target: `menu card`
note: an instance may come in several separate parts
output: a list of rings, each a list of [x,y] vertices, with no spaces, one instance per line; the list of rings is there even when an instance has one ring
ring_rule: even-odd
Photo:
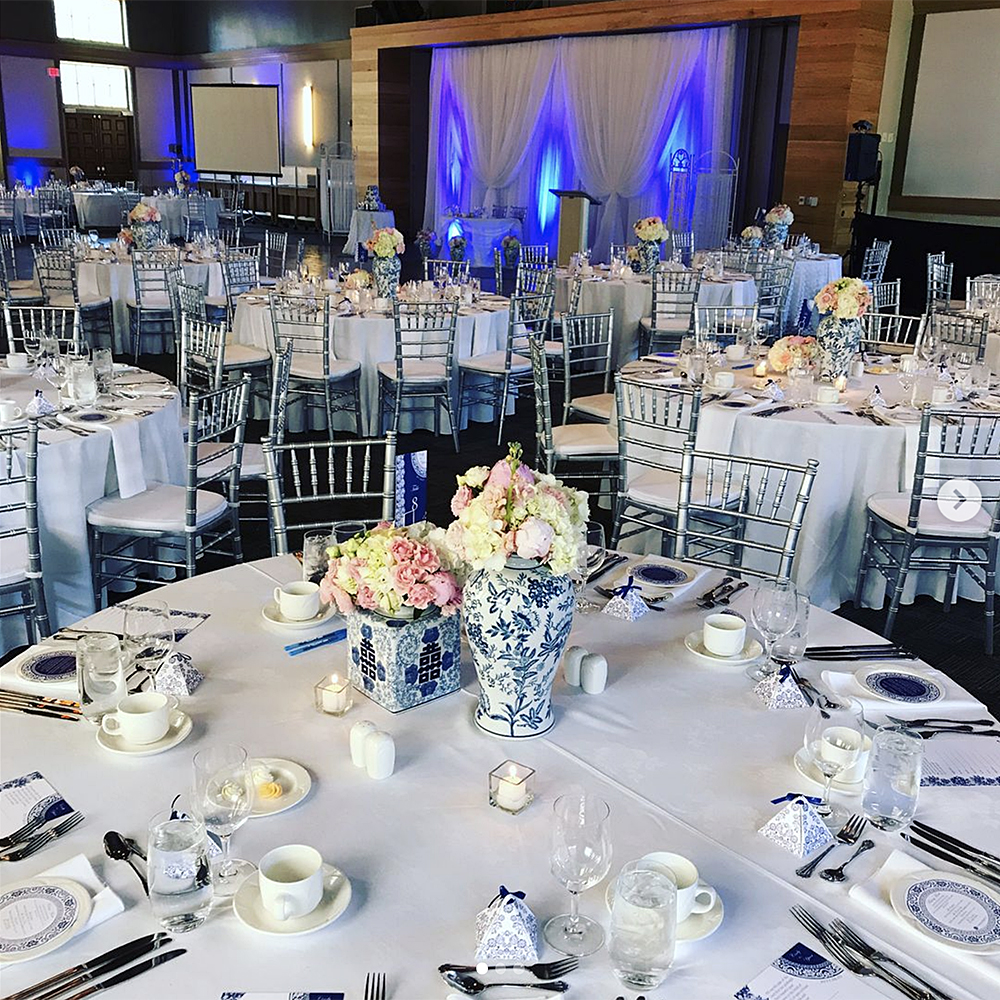
[[[6,836],[18,830],[29,821],[43,814],[47,821],[72,812],[71,807],[40,773],[35,771],[18,778],[11,779],[0,784],[0,836]]]
[[[937,735],[924,742],[924,753],[921,782],[921,786],[1000,786],[1000,735],[994,739],[955,734],[951,735]]]
[[[869,988],[858,978],[830,960],[818,954],[802,943],[797,943],[778,958],[746,985],[734,994],[735,1000],[878,1000],[882,995]]]

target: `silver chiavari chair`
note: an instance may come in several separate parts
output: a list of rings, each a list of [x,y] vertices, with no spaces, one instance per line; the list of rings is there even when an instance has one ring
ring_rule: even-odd
[[[956,601],[959,579],[963,574],[985,593],[985,652],[993,655],[994,613],[1000,518],[1000,414],[933,409],[928,403],[923,409],[912,486],[908,492],[875,494],[867,500],[867,525],[854,604],[860,608],[869,574],[878,572],[891,596],[882,635],[890,638],[909,573],[932,571],[947,573],[944,611]],[[954,477],[972,481],[979,489],[983,504],[971,519],[960,522],[944,517],[937,501],[946,482]]]
[[[338,441],[332,439],[280,444],[270,438],[265,439],[263,445],[271,526],[272,554],[286,554],[291,551],[289,535],[294,534],[294,546],[300,549],[302,535],[309,530],[324,527],[328,529],[333,518],[330,506],[337,505],[352,519],[372,526],[382,520],[392,521],[395,501],[395,468],[396,436],[390,431],[385,437]]]
[[[966,310],[978,310],[985,309],[995,311],[1000,305],[1000,277],[983,275],[976,277],[966,277],[966,299],[965,306]]]
[[[292,401],[299,400],[305,408],[305,424],[309,426],[311,413],[318,410],[322,412],[328,432],[333,435],[335,413],[352,413],[356,432],[361,434],[363,426],[360,404],[360,361],[336,358],[331,345],[334,341],[330,327],[329,297],[323,296],[321,302],[302,296],[282,296],[273,294],[269,297],[275,350],[280,355],[289,344],[293,350],[288,395]]]
[[[640,354],[675,348],[680,344],[682,338],[694,330],[694,313],[702,278],[701,272],[696,270],[677,271],[658,269],[652,274],[652,311],[650,316],[640,320]]]
[[[890,312],[899,313],[901,300],[901,278],[890,281],[877,281],[869,284],[872,294],[872,310],[879,312]]]
[[[384,430],[387,417],[393,432],[398,435],[404,400],[408,414],[428,412],[433,413],[435,436],[440,436],[442,409],[447,417],[456,454],[459,450],[458,427],[455,410],[455,370],[454,357],[458,301],[402,303],[394,299],[395,361],[378,363],[380,430]]]
[[[234,317],[237,297],[259,287],[260,273],[260,254],[257,248],[241,251],[234,250],[226,254],[221,263],[224,291],[226,302],[227,320],[231,326]]]
[[[951,300],[954,265],[931,259],[931,255],[928,255],[927,286],[927,297],[925,311],[929,313],[940,310],[948,310],[951,306]]]
[[[910,316],[897,313],[884,313],[870,311],[861,317],[861,348],[863,352],[900,354],[914,352],[922,337],[923,327],[926,320],[926,316]]]
[[[777,580],[790,580],[796,548],[819,463],[811,459],[802,465],[717,453],[695,451],[694,442],[684,442],[678,504],[676,557],[691,562],[721,568],[735,575]]]
[[[134,250],[132,256],[134,287],[134,297],[126,298],[132,333],[134,358],[136,362],[143,347],[143,338],[150,336],[161,336],[167,344],[174,344],[177,335],[173,325],[174,313],[170,295],[169,272],[180,270],[179,252],[176,247],[147,250]]]
[[[14,238],[12,232],[1,232],[0,237],[0,297],[5,302],[18,305],[39,305],[44,303],[44,298],[39,284],[35,280],[18,278],[16,256],[14,248]]]
[[[614,393],[609,391],[610,380],[613,324],[612,313],[597,314],[569,314],[563,316],[563,368],[565,384],[562,424],[567,424],[571,413],[590,421],[609,423],[614,409]],[[601,388],[601,392],[574,396],[573,385],[584,379],[590,383],[596,382]]]
[[[588,484],[587,489],[590,495],[609,496],[613,507],[617,489],[618,444],[607,423],[584,423],[553,426],[547,361],[541,340],[533,339],[529,342],[535,397],[536,425],[536,464],[547,472],[574,483]]]
[[[495,219],[502,219],[507,217],[507,207],[503,205],[493,205],[491,211],[491,217]]]
[[[51,633],[43,584],[38,511],[38,419],[27,417],[26,426],[0,430],[0,508],[4,516],[0,529],[0,548],[2,552],[3,579],[0,583],[0,617],[24,616],[26,637],[29,643],[40,642]],[[13,605],[6,599],[13,595],[19,602]]]
[[[260,282],[260,246],[255,246],[244,251],[234,250],[226,253],[221,263],[226,305],[226,321],[232,330],[238,296],[258,287]],[[227,374],[231,371],[250,373],[252,380],[251,397],[264,401],[268,398],[270,386],[271,354],[267,349],[247,344],[232,342],[227,345],[225,366]],[[217,300],[206,297],[206,304],[217,307]]]
[[[207,232],[207,198],[201,194],[191,193],[186,197],[182,219],[186,240],[190,241],[193,235]]]
[[[6,331],[8,352],[36,354],[42,339],[55,340],[61,353],[78,353],[82,344],[79,311],[75,308],[36,306],[24,306],[4,301],[3,306],[4,323]]]
[[[288,233],[284,231],[266,230],[261,248],[262,252],[262,266],[260,280],[262,284],[272,284],[284,275],[286,268]]]
[[[617,411],[620,482],[610,546],[617,549],[619,541],[651,528],[661,534],[661,550],[670,555],[674,547],[682,460],[685,444],[693,444],[697,433],[701,403],[701,389],[697,386],[670,386],[644,380],[640,377],[618,374],[614,383]]]
[[[742,250],[742,264],[734,269],[745,272],[750,274],[759,285],[764,278],[766,271],[780,261],[780,247],[755,247]],[[729,263],[725,262],[726,270],[730,269]]]
[[[889,252],[891,248],[891,240],[885,241],[876,239],[870,247],[866,248],[863,255],[860,278],[867,283],[878,283],[882,282]]]
[[[535,245],[522,243],[519,252],[519,262],[539,264],[549,264],[550,261],[549,248],[547,244],[543,244]]]
[[[679,261],[687,267],[690,267],[695,248],[695,236],[693,230],[672,230],[670,234],[670,245],[671,259]]]
[[[495,247],[493,251],[494,271],[494,290],[497,295],[503,295],[503,276],[504,260],[502,252]]]
[[[74,308],[79,312],[82,335],[96,346],[100,337],[106,337],[113,346],[114,336],[112,302],[110,297],[83,293],[79,289],[77,264],[71,249],[49,249],[43,250],[33,247],[35,271],[46,305],[63,308]]]
[[[700,344],[706,339],[715,339],[720,347],[730,346],[740,340],[747,341],[755,332],[758,321],[758,306],[708,305],[696,304],[694,331],[696,343]]]
[[[178,384],[185,404],[191,392],[215,391],[223,386],[224,378],[226,339],[227,331],[225,325],[215,324],[182,312],[181,317],[181,342],[179,354],[180,371]]]
[[[793,262],[780,257],[774,263],[764,266],[760,278],[757,282],[758,290],[758,320],[763,326],[766,337],[777,337],[781,335],[783,318],[792,278]]]
[[[69,227],[53,227],[41,229],[39,235],[39,241],[42,249],[60,249],[70,247],[74,244],[81,234],[77,229]]]
[[[554,291],[555,283],[555,271],[554,264],[545,261],[539,262],[522,260],[517,265],[515,280],[515,295],[525,295],[548,294]]]
[[[190,394],[187,445],[187,469],[185,485],[153,484],[140,494],[124,499],[114,493],[92,503],[87,509],[94,590],[99,606],[103,607],[106,588],[115,581],[135,582],[143,568],[167,567],[194,577],[198,562],[207,555],[227,556],[237,562],[243,561],[239,514],[240,469],[249,401],[249,377],[203,394]],[[206,443],[222,444],[224,448],[209,457],[199,457],[199,446]],[[217,471],[211,476],[198,474],[200,467],[214,460]],[[145,555],[146,547],[135,544],[144,540],[152,543],[152,555]],[[159,582],[157,573],[148,573],[153,582]]]
[[[423,262],[424,280],[438,280],[445,277],[453,283],[468,283],[470,272],[470,262],[466,260],[461,260],[425,258]]]
[[[135,191],[118,191],[117,196],[120,212],[120,222],[123,229],[129,227],[129,214],[141,200],[141,194]]]
[[[0,190],[0,234],[5,236],[10,235],[12,239],[18,235],[15,221],[16,203],[16,196],[12,193],[8,192],[4,190]]]
[[[946,353],[953,351],[968,351],[974,354],[977,362],[982,361],[985,357],[988,334],[988,316],[962,312],[942,311],[933,311],[927,316],[925,328],[938,345],[941,352]]]
[[[521,206],[508,206],[508,217],[515,218],[523,224],[526,218],[527,212],[527,207]]]

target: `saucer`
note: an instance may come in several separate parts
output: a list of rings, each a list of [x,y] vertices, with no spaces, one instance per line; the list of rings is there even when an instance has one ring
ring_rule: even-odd
[[[319,905],[310,914],[281,921],[272,916],[263,906],[258,878],[255,873],[245,880],[235,894],[233,900],[233,909],[238,919],[247,926],[263,933],[275,936],[297,936],[311,933],[330,924],[343,914],[351,900],[351,885],[347,877],[334,866],[323,863],[324,893]]]
[[[270,771],[275,779],[282,787],[283,793],[279,799],[260,799],[255,795],[253,807],[250,814],[251,818],[274,815],[283,812],[302,801],[310,791],[312,782],[308,771],[299,764],[288,760],[276,758],[255,758],[250,761],[251,766],[260,765]]]
[[[145,757],[162,753],[183,742],[191,733],[193,726],[191,717],[181,711],[178,718],[173,719],[166,734],[161,739],[149,744],[133,744],[126,741],[121,737],[108,734],[102,729],[97,730],[97,743],[105,749],[116,754],[134,757]]]
[[[271,624],[282,628],[294,630],[302,630],[312,628],[321,624],[336,612],[333,604],[322,606],[318,614],[308,619],[302,620],[287,619],[282,615],[276,602],[272,600],[266,603],[261,610],[262,617]]]
[[[689,652],[704,661],[719,665],[737,667],[745,666],[757,660],[763,653],[763,648],[760,642],[748,635],[746,643],[740,654],[732,657],[723,657],[710,653],[703,644],[703,630],[699,629],[688,634],[685,638],[684,643]]]
[[[795,754],[793,759],[795,767],[801,776],[821,786],[825,783],[825,778],[812,762],[805,747],[801,747]],[[852,782],[847,782],[835,777],[831,785],[832,789],[855,795],[861,791],[863,783],[863,776]]]

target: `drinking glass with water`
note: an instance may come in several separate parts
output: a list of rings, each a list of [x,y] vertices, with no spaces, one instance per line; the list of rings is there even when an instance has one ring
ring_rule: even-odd
[[[908,826],[916,812],[922,770],[923,742],[918,734],[901,726],[885,726],[877,730],[873,737],[864,780],[862,807],[865,815],[873,826],[886,831],[894,831]]]
[[[124,672],[124,656],[120,640],[115,635],[108,633],[91,633],[80,638],[76,645],[78,693],[83,717],[95,725],[100,725],[104,715],[115,710],[119,701],[127,694]]]
[[[163,927],[172,933],[190,931],[204,921],[212,905],[213,888],[205,826],[200,820],[165,810],[150,820],[147,859],[149,898],[153,914]]]
[[[616,977],[625,985],[638,990],[654,989],[663,982],[673,962],[676,939],[677,893],[676,880],[668,869],[640,860],[627,863],[616,880],[608,943],[608,950]]]

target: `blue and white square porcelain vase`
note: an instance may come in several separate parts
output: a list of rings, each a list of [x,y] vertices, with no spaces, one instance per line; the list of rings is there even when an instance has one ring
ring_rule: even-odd
[[[437,612],[427,613],[415,619],[389,618],[373,612],[359,610],[346,616],[348,639],[350,646],[350,678],[355,688],[390,712],[398,713],[456,691],[460,685],[460,662],[461,625],[459,614],[444,616]]]

